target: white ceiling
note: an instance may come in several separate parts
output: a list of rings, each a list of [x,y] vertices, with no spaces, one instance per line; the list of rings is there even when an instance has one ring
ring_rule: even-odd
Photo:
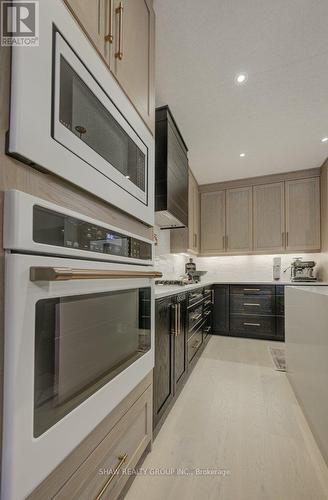
[[[169,105],[189,149],[190,166],[200,184],[321,166],[328,154],[328,143],[322,144],[319,140],[328,134],[328,0],[155,0],[157,40],[156,105]],[[235,75],[241,72],[248,72],[248,82],[241,87],[234,84]],[[247,155],[242,160],[238,155],[243,152]]]

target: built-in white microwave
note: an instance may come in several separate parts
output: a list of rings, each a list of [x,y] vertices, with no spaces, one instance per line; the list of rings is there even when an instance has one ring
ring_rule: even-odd
[[[40,4],[40,46],[27,48],[13,47],[12,62],[11,109],[9,138],[7,152],[23,161],[51,172],[94,194],[148,224],[152,226],[154,215],[154,138],[104,63],[84,35],[61,0],[43,0]]]

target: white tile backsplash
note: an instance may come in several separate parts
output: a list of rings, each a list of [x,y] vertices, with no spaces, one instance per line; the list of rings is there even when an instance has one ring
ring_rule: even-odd
[[[229,256],[207,257],[198,257],[194,258],[198,270],[207,270],[208,272],[204,279],[223,281],[268,281],[272,280],[273,259],[275,255],[251,255],[247,256]],[[156,269],[162,272],[164,279],[174,279],[184,274],[184,266],[188,259],[188,254],[170,254],[170,231],[155,228],[155,232],[158,237],[158,246],[155,247],[155,263]],[[290,271],[282,273],[290,264],[294,257],[301,257],[305,260],[314,260],[317,264],[316,270],[321,280],[328,281],[328,252],[308,254],[280,254],[275,256],[281,257],[281,279],[284,281],[290,279]]]

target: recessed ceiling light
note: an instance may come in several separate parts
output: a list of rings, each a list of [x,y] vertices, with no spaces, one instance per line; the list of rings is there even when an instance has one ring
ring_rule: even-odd
[[[322,143],[328,142],[328,137],[323,137],[321,140]]]
[[[240,85],[246,83],[248,77],[246,73],[240,73],[235,76],[235,83]]]
[[[246,157],[245,156],[245,153],[240,153],[239,157],[240,156],[242,158]]]

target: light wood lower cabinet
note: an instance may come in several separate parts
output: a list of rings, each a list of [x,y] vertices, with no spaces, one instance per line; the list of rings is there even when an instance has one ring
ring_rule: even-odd
[[[220,191],[204,193],[201,194],[201,253],[204,255],[215,255],[225,252],[225,236],[226,232],[225,223],[225,190]]]
[[[124,473],[124,469],[134,468],[138,463],[152,440],[152,395],[153,391],[152,380],[152,372],[138,385],[88,437],[63,461],[43,483],[37,487],[27,500],[42,500],[49,498],[60,500],[88,500],[106,498],[114,500],[118,498],[130,476]]]
[[[304,179],[289,181],[286,182],[286,249],[290,251],[303,251],[301,250],[312,251],[319,250],[321,245],[320,238],[320,183],[319,178]]]
[[[261,185],[253,187],[253,224],[254,228],[253,249],[256,252],[279,252],[285,250],[285,219],[284,196],[284,182]]]
[[[228,189],[226,192],[226,233],[225,250],[229,253],[246,253],[252,250],[252,187],[241,187],[243,188]]]
[[[152,0],[64,0],[69,9],[122,87],[150,130],[154,134],[155,122],[155,16]]]

